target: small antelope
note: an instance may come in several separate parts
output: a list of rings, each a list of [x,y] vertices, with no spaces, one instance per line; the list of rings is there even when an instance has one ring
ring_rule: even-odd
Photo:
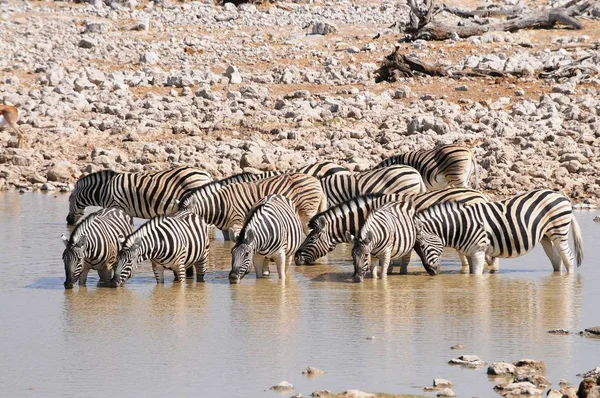
[[[18,147],[20,148],[24,147],[24,135],[17,125],[17,121],[19,117],[19,112],[17,108],[13,106],[9,105],[4,105],[0,104],[0,127],[8,125],[17,133],[18,137]]]

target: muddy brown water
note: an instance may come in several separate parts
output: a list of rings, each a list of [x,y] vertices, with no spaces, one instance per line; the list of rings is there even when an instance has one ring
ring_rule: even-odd
[[[565,328],[574,332],[600,324],[600,225],[592,221],[599,211],[577,212],[585,243],[585,263],[572,275],[556,275],[540,247],[523,258],[502,261],[500,274],[477,276],[460,274],[458,258],[450,252],[443,263],[443,274],[433,277],[427,276],[414,256],[408,275],[391,275],[386,281],[367,279],[361,284],[352,284],[348,246],[342,244],[318,266],[291,267],[291,276],[283,285],[274,277],[257,281],[252,273],[236,286],[230,286],[226,277],[230,268],[230,243],[217,240],[212,246],[206,284],[173,284],[170,274],[165,285],[156,285],[149,264],[140,264],[140,271],[124,288],[112,289],[99,285],[96,273],[91,271],[87,287],[64,291],[61,234],[66,232],[67,195],[0,193],[0,266],[3,274],[0,292],[0,384],[3,396],[95,396],[108,392],[114,396],[160,396],[171,395],[211,397],[277,397],[293,395],[270,392],[269,387],[285,379],[295,385],[294,393],[309,395],[312,391],[356,389],[381,392],[418,394],[437,377],[453,380],[458,396],[493,396],[494,380],[485,375],[485,367],[475,370],[449,366],[447,360],[462,354],[475,354],[489,362],[532,358],[546,361],[548,379],[556,386],[561,378],[578,384],[576,374],[600,365],[600,341],[573,334],[565,336],[547,334],[548,329]],[[325,370],[325,375],[310,379],[300,373],[308,365]],[[449,349],[458,342],[467,346],[461,351]]]

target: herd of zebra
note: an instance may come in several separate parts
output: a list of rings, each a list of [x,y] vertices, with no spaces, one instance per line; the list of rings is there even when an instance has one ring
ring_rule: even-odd
[[[373,278],[384,277],[393,272],[393,260],[399,260],[400,273],[405,273],[413,248],[430,276],[439,273],[442,251],[447,247],[458,251],[463,267],[472,273],[481,274],[486,266],[491,273],[498,270],[498,258],[511,258],[526,254],[540,241],[555,271],[560,271],[562,264],[569,273],[575,264],[580,265],[583,259],[581,234],[569,200],[562,194],[546,189],[533,190],[505,200],[493,202],[477,190],[478,169],[471,149],[456,145],[447,145],[424,151],[416,151],[390,157],[368,171],[356,173],[330,162],[321,162],[290,172],[243,173],[214,181],[208,173],[197,168],[182,166],[154,173],[120,173],[109,170],[93,173],[78,180],[69,198],[68,225],[74,225],[70,237],[62,236],[66,248],[63,254],[66,277],[65,288],[71,289],[77,281],[84,285],[90,268],[98,271],[100,279],[113,287],[121,286],[134,275],[140,262],[150,260],[158,284],[164,282],[164,269],[171,269],[177,282],[196,274],[196,281],[204,282],[210,244],[209,225],[216,227],[233,240],[230,283],[237,283],[254,268],[258,279],[269,275],[268,259],[274,260],[280,280],[284,279],[293,260],[297,266],[313,264],[341,243],[352,243],[353,280],[360,283],[371,268]],[[134,232],[132,217],[150,219]],[[88,205],[103,207],[79,221]],[[571,227],[575,248],[575,256],[567,243]],[[379,260],[370,267],[372,256]]]

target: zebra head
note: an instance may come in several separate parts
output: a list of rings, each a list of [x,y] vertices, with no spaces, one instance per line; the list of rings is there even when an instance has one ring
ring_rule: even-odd
[[[336,245],[331,238],[331,236],[326,229],[326,222],[325,217],[321,216],[309,222],[310,232],[300,247],[295,254],[295,263],[298,265],[305,265],[314,264],[317,259],[322,257],[333,250]]]
[[[69,239],[63,234],[61,238],[66,247],[63,253],[63,259],[66,277],[64,284],[65,289],[72,289],[75,283],[78,281],[83,269],[84,262],[85,256],[86,258],[85,250],[87,242],[87,235],[81,235],[77,241],[69,242]]]
[[[435,275],[439,272],[440,266],[440,261],[444,248],[444,244],[441,238],[434,234],[427,232],[424,230],[422,221],[417,218],[414,219],[416,237],[414,249],[420,258],[425,269],[430,275]]]
[[[118,252],[117,264],[111,282],[111,287],[119,287],[134,275],[139,259],[139,249],[141,244],[141,240],[139,237],[134,239],[128,246],[125,238],[121,235],[119,237],[119,241],[122,245],[122,249]]]
[[[254,243],[256,238],[254,230],[250,228],[246,228],[238,237],[235,246],[231,249],[232,257],[232,269],[229,274],[229,280],[231,284],[238,284],[244,276],[251,272],[252,265],[252,261],[254,253]]]
[[[367,230],[364,234],[361,232],[358,238],[351,236],[349,232],[346,232],[346,239],[349,241],[354,243],[352,250],[352,254],[354,269],[353,280],[358,283],[363,281],[364,277],[369,269],[371,252],[373,247],[374,234],[371,230]]]

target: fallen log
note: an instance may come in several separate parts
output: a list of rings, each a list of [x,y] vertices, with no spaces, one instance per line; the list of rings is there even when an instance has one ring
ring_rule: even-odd
[[[412,40],[420,39],[431,40],[444,40],[457,37],[464,38],[481,35],[488,32],[497,31],[504,31],[513,32],[523,29],[550,29],[559,24],[568,26],[574,29],[582,29],[583,25],[574,18],[586,12],[594,6],[595,0],[572,0],[564,6],[536,12],[532,12],[509,20],[481,25],[471,25],[457,26],[440,23],[433,20],[434,15],[445,9],[434,6],[432,0],[426,0],[427,11],[425,11],[414,2],[417,0],[408,0],[411,8],[411,24],[406,28],[407,39]]]

